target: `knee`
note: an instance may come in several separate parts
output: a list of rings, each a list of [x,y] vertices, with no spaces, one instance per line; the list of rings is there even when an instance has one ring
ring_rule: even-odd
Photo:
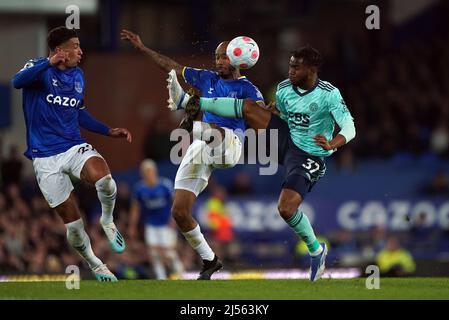
[[[189,211],[187,207],[186,206],[178,205],[175,203],[174,203],[171,209],[171,213],[176,222],[178,222],[178,223],[183,221],[188,217],[189,213]]]
[[[110,174],[109,174],[98,180],[95,184],[97,191],[109,196],[115,195],[117,190],[116,184],[114,180]]]
[[[295,203],[287,201],[283,201],[278,203],[278,210],[280,215],[284,220],[288,220],[289,219],[293,216],[296,211],[298,207],[299,206]]]
[[[77,203],[74,198],[72,194],[71,194],[68,199],[61,204],[59,205],[54,208],[57,213],[62,219],[65,225],[76,221],[81,219],[81,216]]]

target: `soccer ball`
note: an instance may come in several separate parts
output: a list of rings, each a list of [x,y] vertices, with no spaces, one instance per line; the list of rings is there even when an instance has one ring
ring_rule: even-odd
[[[254,66],[257,62],[259,58],[259,48],[256,42],[252,38],[245,36],[239,36],[235,38],[228,44],[226,53],[230,60],[231,65],[239,69],[248,69]]]

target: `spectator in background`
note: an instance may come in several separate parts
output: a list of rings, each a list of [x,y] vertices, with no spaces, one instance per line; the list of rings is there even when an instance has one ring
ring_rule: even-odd
[[[5,269],[6,265],[3,263],[7,261],[7,255],[4,237],[2,230],[0,228],[0,261],[2,261],[2,263],[0,263],[0,273],[3,274],[4,274],[6,270]]]
[[[380,269],[380,271],[383,276],[396,277],[410,276],[415,272],[416,266],[413,258],[409,251],[401,247],[397,238],[393,237],[389,237],[387,241],[384,249],[380,251],[376,258],[376,262]]]
[[[15,218],[18,222],[21,218],[26,218],[29,211],[29,208],[22,196],[21,191],[18,186],[19,185],[14,184],[10,184],[7,189],[6,192],[6,197],[9,208],[16,212]]]
[[[225,204],[226,198],[227,197],[226,190],[222,187],[218,185],[210,189],[210,196],[205,203],[207,213],[208,229],[211,233],[210,236],[211,246],[218,256],[220,256],[224,261],[228,259],[228,246],[233,240],[234,236],[231,217],[230,217]]]
[[[440,231],[440,233],[438,239],[438,249],[437,249],[441,256],[444,257],[444,256],[449,257],[449,222],[447,219],[446,222],[444,226]]]
[[[4,160],[3,151],[3,140],[1,134],[0,136],[0,190],[2,190],[3,183],[2,178],[2,165]]]
[[[6,198],[3,193],[0,192],[0,219],[5,213],[6,215],[7,207],[7,203]],[[0,230],[0,235],[1,233],[1,228]]]
[[[45,260],[45,272],[51,274],[59,274],[63,268],[61,264],[61,260],[55,255],[53,254],[51,254],[47,256]]]
[[[370,231],[370,241],[372,246],[372,250],[374,253],[374,255],[376,255],[386,246],[387,238],[387,226],[383,224],[379,224],[372,227]]]
[[[431,134],[430,141],[430,147],[433,152],[438,155],[447,155],[449,150],[449,131],[447,123],[447,121],[440,121],[438,125],[432,132]]]
[[[438,231],[433,225],[429,225],[428,220],[426,212],[421,212],[412,220],[412,224],[409,233],[409,245],[414,247],[414,252],[419,253],[428,254],[437,248],[437,243]]]
[[[443,170],[439,170],[432,178],[430,182],[424,189],[424,193],[428,195],[449,195],[449,178],[445,171]]]
[[[9,150],[9,154],[7,158],[2,161],[1,168],[1,172],[3,187],[5,190],[9,185],[14,184],[19,185],[21,181],[22,177],[23,164],[18,149],[16,145],[11,145]]]
[[[338,154],[337,159],[337,167],[339,172],[344,173],[354,173],[356,170],[356,164],[355,164],[353,151],[349,148],[345,148]]]

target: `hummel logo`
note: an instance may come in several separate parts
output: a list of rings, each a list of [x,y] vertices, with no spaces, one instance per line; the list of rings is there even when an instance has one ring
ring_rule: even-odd
[[[52,82],[53,86],[57,87],[58,86],[57,81],[57,79],[52,78]]]
[[[215,89],[211,88],[208,90],[208,94],[212,94],[214,90]]]

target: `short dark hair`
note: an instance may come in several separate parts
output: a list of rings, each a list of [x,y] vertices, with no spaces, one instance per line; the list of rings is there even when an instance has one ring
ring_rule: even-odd
[[[53,29],[48,33],[47,40],[47,44],[50,50],[54,50],[55,48],[68,40],[72,38],[76,38],[78,37],[77,33],[75,29],[69,29],[63,26],[60,26]]]
[[[321,66],[322,62],[322,57],[318,50],[308,45],[307,46],[300,48],[296,50],[291,53],[294,58],[298,59],[302,58],[303,62],[304,65],[317,67],[318,68]]]

